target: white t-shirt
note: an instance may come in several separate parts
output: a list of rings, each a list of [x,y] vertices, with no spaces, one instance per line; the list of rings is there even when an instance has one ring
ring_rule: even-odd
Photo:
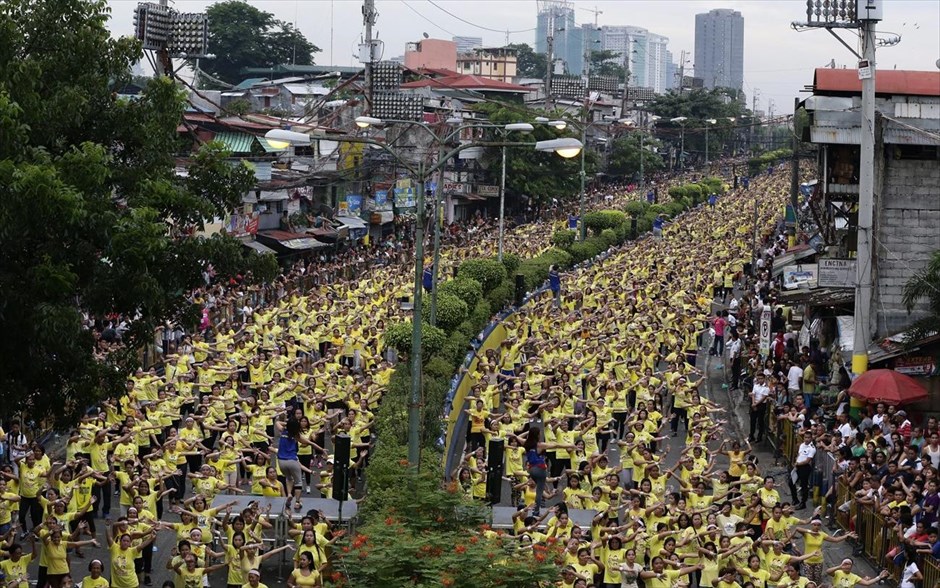
[[[856,433],[851,424],[847,422],[838,427],[838,431],[842,434],[843,440],[847,443],[849,438],[854,438]]]
[[[816,453],[816,447],[811,443],[804,443],[806,442],[800,444],[796,461],[796,465],[802,465],[807,463],[811,463]]]
[[[768,386],[756,383],[752,387],[753,401],[755,404],[759,404],[765,400],[770,394],[770,389]]]
[[[788,384],[788,390],[793,391],[800,391],[800,380],[803,376],[804,370],[796,365],[792,365],[787,374]]]
[[[916,562],[910,562],[904,569],[902,575],[902,579],[898,588],[915,588],[915,585],[911,578],[920,571],[919,570]]]

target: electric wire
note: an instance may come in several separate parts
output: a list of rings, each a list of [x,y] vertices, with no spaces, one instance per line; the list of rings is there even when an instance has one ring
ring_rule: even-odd
[[[529,32],[537,30],[536,28],[523,29],[519,30],[500,30],[482,26],[467,20],[453,13],[439,5],[432,0],[427,0],[427,2],[436,8],[456,19],[466,24],[479,29],[487,31],[505,34],[513,34]]]

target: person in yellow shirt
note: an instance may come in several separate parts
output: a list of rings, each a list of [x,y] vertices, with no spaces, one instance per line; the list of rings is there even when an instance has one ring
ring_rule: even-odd
[[[187,588],[202,588],[207,576],[217,570],[223,568],[227,564],[223,562],[203,567],[197,567],[197,559],[195,555],[190,552],[183,560],[176,563],[173,569],[177,577],[177,585]]]
[[[291,588],[310,588],[322,586],[321,576],[318,570],[314,565],[313,558],[309,552],[302,552],[297,561],[297,565],[288,578],[287,585]]]
[[[67,553],[67,548],[78,548],[88,545],[99,546],[98,540],[94,539],[79,541],[67,541],[63,539],[62,530],[57,528],[43,537],[43,548],[47,570],[46,580],[48,588],[62,588],[66,577],[71,575]]]
[[[19,494],[20,498],[19,511],[19,525],[25,535],[27,516],[32,519],[33,527],[40,525],[43,521],[41,504],[38,498],[47,473],[37,461],[34,452],[29,452],[19,463]]]
[[[802,535],[804,540],[803,553],[815,553],[814,557],[806,558],[804,575],[819,586],[823,580],[823,562],[822,547],[824,542],[840,543],[850,538],[857,539],[857,534],[850,532],[837,537],[833,537],[821,530],[823,522],[818,518],[813,518],[809,528],[797,527],[796,531]]]
[[[832,584],[833,588],[852,588],[855,586],[870,586],[877,583],[890,575],[887,570],[883,570],[876,576],[872,578],[867,577],[863,578],[853,573],[852,569],[854,561],[850,558],[846,558],[837,566],[830,567],[826,570],[826,574],[833,577]]]
[[[82,588],[110,588],[110,583],[103,575],[103,563],[99,560],[95,559],[90,562],[88,566],[89,575],[84,578],[81,582]]]
[[[29,588],[28,573],[27,569],[29,565],[37,556],[35,545],[33,551],[28,554],[23,554],[23,547],[17,544],[13,544],[9,549],[9,555],[0,562],[0,570],[3,574],[5,579],[5,586],[9,588]],[[19,582],[15,582],[18,578]]]

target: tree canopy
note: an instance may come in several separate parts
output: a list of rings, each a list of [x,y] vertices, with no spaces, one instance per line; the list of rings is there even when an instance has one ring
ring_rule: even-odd
[[[509,196],[516,198],[524,195],[544,203],[554,197],[560,198],[578,194],[580,186],[580,158],[564,159],[553,153],[536,151],[530,147],[509,147],[507,151],[506,189]],[[510,137],[510,140],[529,141],[533,143],[565,136],[579,136],[579,132],[572,126],[563,131],[535,122],[537,116],[559,117],[521,107],[506,107],[491,103],[481,103],[475,107],[486,114],[489,121],[498,125],[520,122],[533,123],[534,131],[526,136]],[[498,146],[486,149],[483,163],[492,171],[494,179],[498,179],[501,171],[501,150]],[[596,171],[598,158],[596,152],[588,150],[585,154],[585,165],[587,177],[592,177]]]
[[[506,46],[516,51],[517,65],[517,75],[521,77],[534,78],[544,78],[546,73],[546,58],[544,54],[536,53],[532,47],[525,43],[517,43]]]
[[[209,39],[209,51],[217,56],[213,59],[204,59],[199,62],[200,69],[221,80],[233,84],[241,82],[245,77],[241,72],[244,68],[253,67],[265,68],[288,63],[300,65],[309,65],[313,63],[313,54],[321,50],[292,25],[276,19],[273,14],[261,10],[241,0],[226,0],[212,5],[206,11],[210,20]]]
[[[640,139],[642,131],[627,134],[613,141],[608,161],[608,174],[638,179],[641,165],[641,156],[644,174],[651,175],[663,169],[664,165],[663,159],[656,150],[660,146],[659,142],[649,135],[643,134],[644,139],[641,152],[641,143]]]
[[[622,79],[626,73],[622,63],[622,58],[619,53],[609,50],[603,50],[601,51],[592,51],[590,57],[590,72],[592,75],[614,77]]]
[[[270,256],[243,257],[241,245],[229,238],[202,239],[175,237],[201,228],[204,219],[227,214],[254,183],[253,173],[243,165],[231,165],[220,145],[211,143],[195,154],[187,178],[176,175],[177,129],[186,103],[177,86],[168,79],[153,80],[137,100],[119,100],[114,92],[129,80],[131,67],[141,56],[140,43],[129,38],[113,39],[105,26],[109,8],[104,0],[59,0],[55,1],[9,0],[0,9],[0,251],[0,327],[5,335],[0,342],[0,387],[4,395],[3,417],[19,409],[39,420],[50,416],[63,426],[101,396],[122,392],[122,378],[136,366],[139,344],[153,339],[154,327],[166,320],[192,320],[198,310],[186,301],[187,293],[200,283],[205,264],[213,260],[220,275],[232,275],[253,262],[259,278],[273,274],[277,267]],[[123,350],[103,355],[88,324],[93,319],[111,316],[128,321]]]

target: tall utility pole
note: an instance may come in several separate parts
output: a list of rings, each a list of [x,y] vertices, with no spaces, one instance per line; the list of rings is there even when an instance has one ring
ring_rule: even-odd
[[[807,3],[807,23],[793,23],[793,28],[825,28],[859,59],[857,72],[861,82],[859,190],[857,233],[857,246],[852,371],[856,376],[868,371],[868,348],[870,341],[870,319],[872,292],[872,238],[874,201],[876,65],[876,23],[882,19],[882,0],[861,0],[853,1],[840,0],[821,9]],[[833,29],[857,29],[860,35],[862,54],[858,55]],[[863,406],[853,397],[850,404],[854,414]]]
[[[791,172],[790,203],[794,212],[796,223],[796,230],[799,226],[799,220],[796,216],[799,210],[798,202],[799,186],[799,149],[801,140],[797,135],[797,115],[799,107],[799,99],[794,97],[793,126],[793,131],[791,134]]]
[[[545,97],[546,109],[550,109],[551,95],[551,85],[553,69],[554,30],[554,14],[549,23],[549,30],[547,38],[546,66],[545,85]]]
[[[364,81],[366,101],[366,106],[369,112],[371,112],[372,100],[372,69],[375,58],[374,52],[373,29],[377,15],[374,4],[374,0],[364,0],[362,11],[365,30],[365,43],[367,47],[367,60],[364,66]]]
[[[871,243],[873,223],[874,189],[875,98],[876,46],[875,32],[877,20],[866,14],[859,14],[861,21],[862,60],[859,65],[862,88],[862,98],[860,140],[860,173],[857,236],[857,281],[855,297],[854,324],[855,328],[852,361],[852,372],[858,375],[868,370],[868,348],[870,340],[870,316],[872,293],[872,250]],[[871,16],[880,18],[880,10]],[[866,64],[870,71],[863,73]]]
[[[680,56],[679,80],[679,91],[680,97],[683,93],[684,87],[684,73],[686,58],[686,51],[682,49]]]
[[[757,110],[757,105],[760,92],[759,88],[755,88],[752,98],[752,110],[751,123],[748,130],[748,151],[750,151],[753,143],[753,139],[755,132],[755,126],[754,121]]]

